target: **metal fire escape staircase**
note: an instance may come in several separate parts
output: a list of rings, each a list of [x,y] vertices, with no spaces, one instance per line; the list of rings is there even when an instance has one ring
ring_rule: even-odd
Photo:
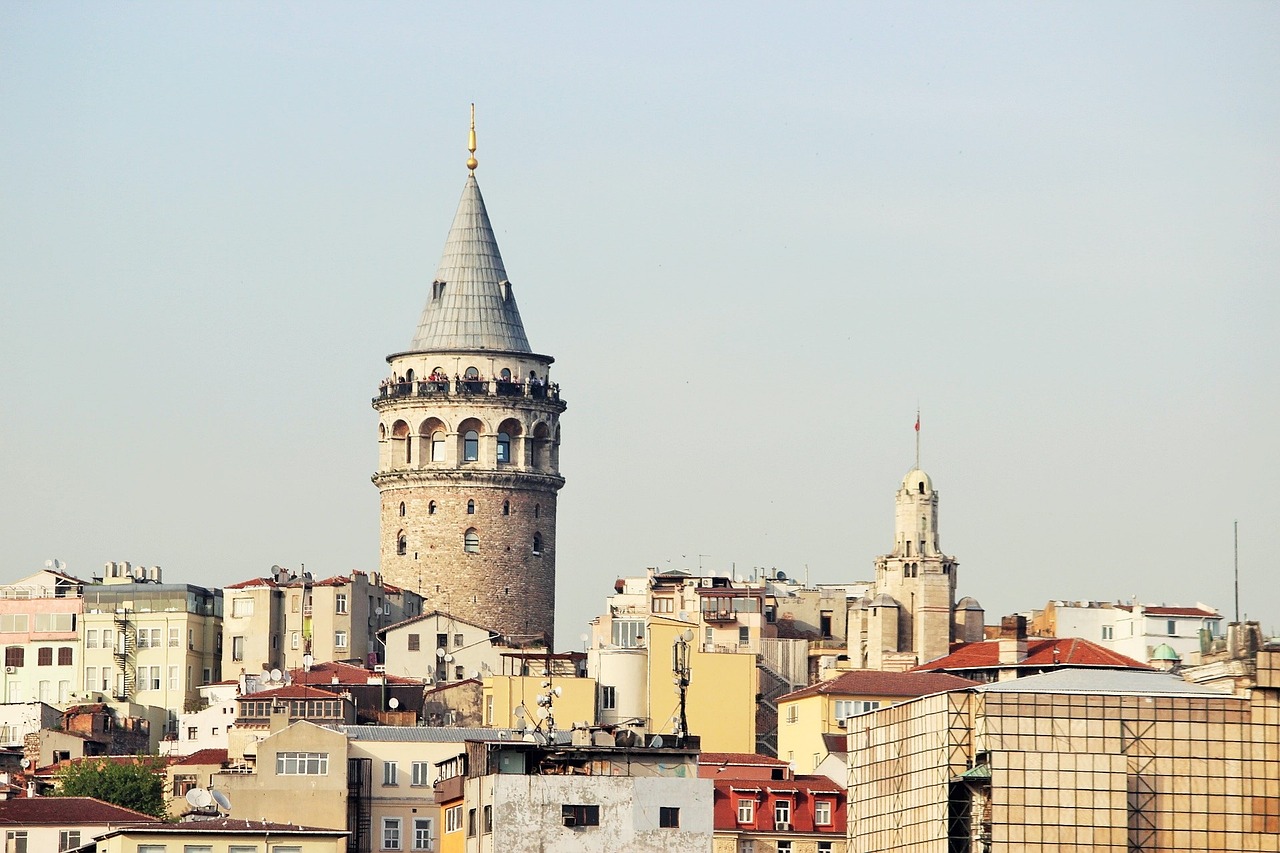
[[[115,685],[116,699],[128,702],[135,689],[136,639],[128,611],[123,609],[116,609],[114,621],[117,638],[114,646],[113,653],[117,668],[122,675]]]

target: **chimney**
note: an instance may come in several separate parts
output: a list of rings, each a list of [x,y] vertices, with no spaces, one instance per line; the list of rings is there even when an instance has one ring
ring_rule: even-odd
[[[998,642],[999,646],[999,664],[1004,665],[1016,664],[1025,660],[1027,653],[1027,643],[1026,620],[1024,616],[1018,615],[1002,617]]]

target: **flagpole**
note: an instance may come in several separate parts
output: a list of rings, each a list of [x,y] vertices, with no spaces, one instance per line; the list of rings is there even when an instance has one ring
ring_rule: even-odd
[[[915,466],[917,470],[920,468],[920,430],[921,426],[920,419],[920,411],[918,407],[917,414],[917,419],[915,424],[916,442],[916,462]]]

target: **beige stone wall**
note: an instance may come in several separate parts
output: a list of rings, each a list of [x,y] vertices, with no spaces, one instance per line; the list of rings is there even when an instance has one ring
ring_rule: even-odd
[[[554,636],[556,492],[552,489],[527,488],[517,478],[507,478],[505,483],[478,480],[456,485],[443,479],[432,482],[384,486],[382,493],[382,565],[387,581],[423,595],[425,609],[439,609],[462,619],[504,633]],[[464,550],[464,535],[473,528],[480,542],[475,554]],[[397,555],[396,541],[401,530],[407,538],[406,554]],[[542,535],[541,554],[533,554],[534,534]],[[474,501],[474,513],[467,513],[468,502]],[[435,513],[429,512],[429,503],[435,502]],[[400,514],[400,503],[405,503],[405,515]]]
[[[381,569],[387,581],[423,595],[426,609],[439,609],[508,635],[554,636],[554,618],[556,494],[564,482],[558,473],[559,416],[566,406],[557,399],[497,395],[495,385],[488,384],[488,393],[460,394],[451,382],[448,393],[409,396],[374,401],[379,414],[379,470],[373,479],[381,493]],[[451,376],[475,365],[485,381],[507,367],[518,378],[547,377],[550,359],[542,356],[483,353],[415,353],[392,357],[392,374],[405,377],[411,368],[419,379],[438,366]],[[465,459],[465,435],[469,429],[479,434],[476,459]],[[510,435],[509,459],[498,461],[498,433]],[[473,528],[480,542],[474,554],[464,550],[464,535]],[[442,458],[433,458],[432,435],[443,436]],[[535,554],[535,535],[542,545]]]

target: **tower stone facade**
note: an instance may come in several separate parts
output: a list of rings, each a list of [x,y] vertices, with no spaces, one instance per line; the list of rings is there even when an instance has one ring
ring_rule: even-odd
[[[551,357],[532,352],[473,170],[465,188],[415,335],[408,350],[387,356],[392,371],[372,405],[378,413],[379,470],[372,478],[381,495],[381,568],[386,581],[423,595],[426,610],[436,609],[499,632],[515,642],[552,641],[554,630],[557,493],[564,483],[559,471],[560,417],[566,406],[550,377]]]
[[[983,611],[971,597],[955,601],[958,561],[940,551],[938,530],[938,495],[928,474],[917,466],[905,476],[895,497],[895,537],[892,552],[875,558],[876,580],[867,595],[852,602],[849,617],[850,660],[855,667],[888,670],[906,669],[949,654],[952,641],[974,642],[982,639]]]

